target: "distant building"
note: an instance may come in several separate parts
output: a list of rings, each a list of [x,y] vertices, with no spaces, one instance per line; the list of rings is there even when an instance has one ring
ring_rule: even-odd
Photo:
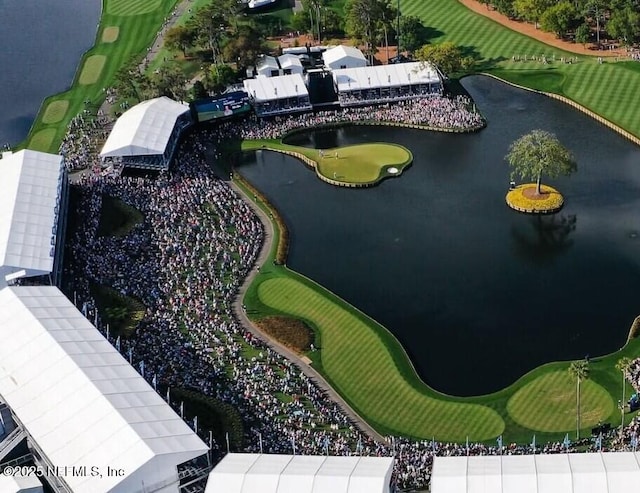
[[[292,54],[286,54],[279,57],[267,56],[262,56],[256,65],[256,69],[255,69],[257,76],[270,77],[275,77],[283,75],[302,74],[304,70],[302,64],[300,57]]]
[[[322,53],[323,60],[326,67],[332,70],[363,67],[367,66],[366,58],[360,50],[356,48],[348,46],[341,45],[330,49],[329,49]]]

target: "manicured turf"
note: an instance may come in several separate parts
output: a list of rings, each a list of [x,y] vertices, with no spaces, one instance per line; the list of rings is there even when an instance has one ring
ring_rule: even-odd
[[[105,27],[103,31],[102,38],[102,42],[109,43],[115,42],[117,39],[119,35],[119,27],[117,26],[111,26],[109,27]]]
[[[106,60],[105,55],[93,55],[86,58],[78,82],[83,85],[93,84],[98,81]]]
[[[396,433],[424,437],[437,436],[462,441],[467,435],[474,440],[488,439],[503,432],[504,422],[496,412],[483,405],[456,403],[432,398],[420,392],[409,384],[397,370],[393,355],[367,323],[348,310],[295,279],[280,278],[266,280],[258,287],[258,295],[261,301],[272,308],[283,311],[309,321],[316,327],[321,327],[322,367],[336,389],[346,396],[356,409],[375,423],[392,423]]]
[[[69,120],[86,108],[94,112],[105,97],[103,88],[111,86],[113,76],[121,64],[128,60],[131,55],[144,53],[155,37],[163,22],[165,17],[169,16],[178,0],[103,0],[103,12],[100,25],[107,26],[108,32],[102,27],[98,29],[95,46],[84,55],[83,59],[79,61],[76,77],[70,90],[48,98],[44,101],[27,138],[20,146],[47,152],[57,152],[61,141],[65,133]],[[62,120],[54,123],[43,119],[50,104],[59,100],[68,101],[68,108]],[[113,36],[113,28],[118,28],[117,42],[102,42],[104,36]],[[100,69],[98,59],[93,56],[104,57],[104,64]],[[88,58],[93,59],[85,64]],[[84,102],[89,101],[88,107]]]
[[[512,418],[521,425],[536,431],[561,432],[576,426],[576,383],[567,371],[555,371],[541,375],[517,391],[509,400],[507,406],[508,411]],[[612,397],[603,387],[592,381],[586,380],[581,383],[581,403],[580,410],[582,427],[591,427],[602,421],[606,420],[612,413],[615,407]]]
[[[52,102],[47,106],[42,118],[42,122],[47,124],[51,124],[56,123],[62,120],[66,113],[69,106],[69,101],[65,100],[58,100]]]
[[[640,91],[635,90],[638,85],[637,62],[615,62],[607,59],[606,63],[598,64],[596,58],[579,56],[578,63],[562,64],[559,58],[575,56],[526,37],[474,13],[455,0],[402,0],[402,11],[403,15],[416,15],[423,19],[424,24],[437,31],[431,42],[450,40],[464,47],[468,52],[477,54],[480,59],[478,71],[487,71],[514,82],[565,95],[634,134],[640,137]],[[544,54],[550,63],[545,65],[539,62],[511,61],[514,55],[539,56]],[[550,73],[558,74],[547,77]]]
[[[397,174],[412,161],[412,155],[407,149],[399,145],[380,143],[371,143],[327,149],[318,155],[318,172],[328,178],[343,182],[360,184],[377,182],[381,177],[386,175],[389,168],[394,167],[398,170]]]

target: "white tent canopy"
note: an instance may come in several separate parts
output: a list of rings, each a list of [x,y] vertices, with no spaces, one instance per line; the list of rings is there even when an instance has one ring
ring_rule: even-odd
[[[286,75],[273,77],[258,77],[254,79],[248,79],[243,82],[246,92],[257,102],[274,101],[279,99],[298,98],[308,97],[308,91],[301,74]]]
[[[419,62],[408,62],[410,63],[393,64],[367,67],[339,69],[332,71],[335,83],[339,92],[345,92],[390,87],[394,87],[440,83],[440,79],[436,70],[428,64]]]
[[[163,154],[166,148],[178,117],[189,110],[188,105],[174,101],[166,97],[160,97],[139,103],[126,111],[117,120],[100,153],[101,157],[135,156]]]
[[[29,150],[24,150],[8,155],[0,161],[0,182],[2,186],[0,197],[0,286],[4,284],[6,276],[35,276],[48,274],[53,270],[57,212],[56,208],[60,200],[61,181],[64,175],[63,160],[61,156]]]
[[[8,475],[0,474],[0,492],[5,493],[43,493],[43,486],[41,482],[35,474],[27,475],[14,474]]]
[[[393,457],[342,457],[251,454],[228,454],[210,473],[205,493],[388,493],[393,465]]]
[[[589,453],[510,456],[435,457],[431,485],[431,493],[604,493],[634,491],[640,483],[640,453],[622,452]]]
[[[111,492],[134,493],[161,483],[173,484],[162,492],[177,492],[177,465],[206,453],[208,448],[171,408],[57,288],[48,286],[6,287],[0,291],[0,394],[36,444],[54,466],[98,468],[103,476],[81,475],[61,476],[75,493]],[[122,475],[106,475],[107,466],[124,471]]]
[[[364,67],[367,65],[366,58],[360,50],[356,48],[348,46],[341,45],[329,49],[322,53],[323,60],[326,67],[333,69]]]

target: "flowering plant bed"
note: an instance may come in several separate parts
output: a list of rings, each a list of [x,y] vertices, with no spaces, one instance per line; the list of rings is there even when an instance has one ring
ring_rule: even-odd
[[[506,203],[513,209],[522,212],[534,214],[543,214],[557,212],[562,208],[564,201],[562,194],[552,187],[545,185],[541,185],[541,193],[537,194],[537,187],[535,183],[526,183],[518,186],[508,192],[506,196]]]

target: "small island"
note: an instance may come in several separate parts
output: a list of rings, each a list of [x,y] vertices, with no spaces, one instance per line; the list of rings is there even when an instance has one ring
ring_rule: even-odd
[[[564,203],[564,198],[560,192],[553,187],[540,183],[543,173],[553,178],[562,175],[568,175],[577,170],[577,165],[570,151],[563,146],[554,134],[541,130],[534,130],[516,140],[511,146],[506,159],[512,168],[510,189],[506,196],[506,202],[508,206],[517,211],[531,214],[549,214],[557,212],[561,209]],[[536,183],[527,183],[516,186],[514,179],[515,174],[524,179],[535,179]]]

